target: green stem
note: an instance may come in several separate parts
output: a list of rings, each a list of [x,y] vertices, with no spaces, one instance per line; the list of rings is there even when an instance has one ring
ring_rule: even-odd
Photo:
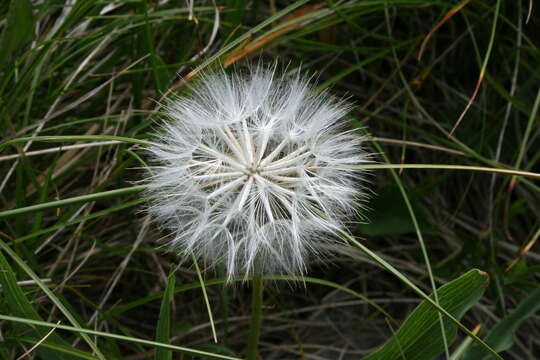
[[[261,274],[256,274],[252,280],[252,284],[251,321],[249,332],[248,346],[246,360],[256,360],[258,355],[258,347],[261,330],[262,318],[262,308],[263,286],[263,278]]]

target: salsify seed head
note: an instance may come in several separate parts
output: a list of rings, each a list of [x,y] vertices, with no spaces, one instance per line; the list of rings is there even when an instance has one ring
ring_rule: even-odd
[[[278,273],[304,275],[308,260],[325,257],[327,250],[340,241],[339,232],[346,231],[345,222],[354,217],[364,194],[362,183],[365,176],[353,166],[369,161],[359,136],[346,129],[345,117],[349,109],[346,102],[332,97],[326,92],[318,92],[300,74],[292,77],[279,76],[270,68],[255,66],[246,71],[228,74],[221,70],[203,74],[188,96],[169,99],[165,107],[163,123],[156,135],[156,145],[149,148],[153,162],[147,193],[152,198],[149,211],[172,236],[169,246],[185,257],[195,255],[202,258],[210,267],[224,267],[229,278],[260,273]]]

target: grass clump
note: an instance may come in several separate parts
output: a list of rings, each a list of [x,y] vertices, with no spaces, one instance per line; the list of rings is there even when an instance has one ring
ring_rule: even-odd
[[[532,1],[442,1],[420,0],[327,1],[214,1],[13,0],[0,3],[0,317],[0,356],[6,359],[172,359],[180,352],[187,358],[244,358],[252,310],[250,289],[239,281],[228,287],[223,273],[198,271],[206,264],[178,263],[177,257],[158,248],[168,236],[145,216],[139,185],[147,160],[142,149],[151,139],[163,97],[189,91],[187,83],[212,66],[242,66],[251,61],[281,62],[292,73],[299,71],[316,74],[318,86],[355,103],[349,117],[358,135],[368,136],[371,149],[379,155],[369,174],[374,188],[366,223],[351,223],[348,229],[359,246],[344,245],[331,257],[331,266],[313,263],[303,285],[293,285],[294,277],[268,276],[262,304],[263,321],[257,353],[260,358],[362,359],[391,338],[412,310],[436,307],[439,299],[425,300],[434,288],[455,295],[454,313],[468,330],[481,325],[478,336],[488,342],[483,348],[464,331],[437,340],[437,358],[467,359],[497,350],[504,359],[533,358],[540,350],[536,300],[540,254],[535,246],[540,234],[539,134],[540,54],[535,38],[540,24]],[[459,292],[460,275],[475,273],[474,301]],[[454,323],[440,310],[429,324],[437,335]],[[409,353],[393,338],[401,357]]]

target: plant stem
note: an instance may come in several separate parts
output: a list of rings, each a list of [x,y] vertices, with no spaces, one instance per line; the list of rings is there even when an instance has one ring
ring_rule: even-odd
[[[263,278],[261,274],[253,276],[252,283],[251,321],[249,332],[248,346],[246,360],[256,360],[258,353],[258,347],[261,330],[262,318],[262,308],[263,286]]]

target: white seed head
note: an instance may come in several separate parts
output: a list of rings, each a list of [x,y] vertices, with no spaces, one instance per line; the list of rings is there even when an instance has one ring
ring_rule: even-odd
[[[345,230],[345,222],[355,215],[363,194],[363,174],[352,167],[369,160],[361,145],[361,138],[344,128],[348,105],[324,92],[315,91],[304,77],[278,77],[273,70],[258,65],[242,73],[227,74],[222,70],[205,74],[193,87],[190,95],[170,99],[165,107],[163,126],[158,131],[156,145],[148,149],[155,165],[151,169],[147,193],[152,198],[149,210],[163,227],[172,232],[173,240],[168,244],[186,258],[192,253],[202,258],[210,267],[223,266],[229,278],[260,273],[282,273],[304,275],[308,259],[324,257],[325,248],[340,241],[338,233]]]

